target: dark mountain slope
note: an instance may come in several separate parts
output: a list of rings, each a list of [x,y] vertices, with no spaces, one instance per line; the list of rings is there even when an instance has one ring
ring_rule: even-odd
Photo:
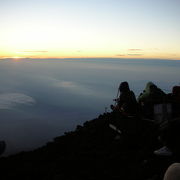
[[[32,180],[37,179],[49,180],[94,179],[104,179],[139,180],[144,180],[152,177],[154,180],[161,179],[166,169],[170,163],[175,160],[171,157],[170,158],[164,157],[156,157],[153,153],[154,150],[162,146],[158,140],[158,126],[151,122],[142,119],[138,117],[127,117],[117,113],[112,112],[101,115],[96,119],[84,123],[83,126],[78,125],[75,131],[65,133],[63,136],[57,137],[51,142],[40,148],[30,152],[24,152],[4,158],[0,158],[1,180],[14,179]],[[112,124],[119,128],[123,132],[120,134],[108,126]]]

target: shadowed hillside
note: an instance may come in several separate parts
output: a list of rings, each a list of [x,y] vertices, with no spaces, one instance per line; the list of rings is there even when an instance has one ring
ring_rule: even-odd
[[[154,156],[152,152],[163,145],[158,142],[158,126],[151,122],[150,121],[142,120],[138,117],[127,117],[114,112],[101,115],[96,119],[84,123],[83,126],[78,125],[75,131],[65,133],[63,136],[54,138],[54,142],[48,142],[45,146],[30,152],[24,152],[7,157],[0,158],[1,179],[12,179],[16,178],[25,180],[34,179],[54,180],[59,179],[101,179],[114,179],[133,180],[131,179],[144,180],[150,178],[155,179],[161,179],[168,165],[174,161],[172,156],[171,158],[163,157]],[[121,129],[121,134],[109,127],[110,123]]]

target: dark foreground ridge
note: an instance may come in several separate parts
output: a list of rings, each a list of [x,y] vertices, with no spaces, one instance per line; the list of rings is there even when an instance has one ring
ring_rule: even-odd
[[[0,167],[1,173],[0,178],[1,180],[14,179],[32,180],[36,179],[51,180],[70,180],[77,179],[90,180],[103,179],[136,180],[157,180],[162,179],[165,171],[170,164],[177,161],[177,157],[158,156],[152,153],[163,145],[158,140],[158,126],[150,121],[141,119],[140,117],[128,117],[114,112],[101,114],[99,117],[93,120],[85,122],[82,126],[78,125],[75,131],[69,132],[60,137],[56,137],[53,141],[48,143],[44,146],[35,150],[28,152],[22,152],[18,154],[7,157],[1,157],[0,162]],[[110,125],[114,125],[121,128],[121,134],[113,129]]]

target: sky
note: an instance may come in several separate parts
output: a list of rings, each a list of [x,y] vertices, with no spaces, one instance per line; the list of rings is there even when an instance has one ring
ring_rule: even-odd
[[[95,57],[130,58],[150,58],[171,59],[180,60],[180,13],[179,9],[180,5],[180,0],[0,0],[0,59],[7,58],[72,58]]]

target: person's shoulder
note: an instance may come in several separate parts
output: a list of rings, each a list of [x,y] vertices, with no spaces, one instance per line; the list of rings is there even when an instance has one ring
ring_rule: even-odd
[[[135,93],[131,90],[129,93],[133,95],[135,95]]]
[[[130,91],[129,94],[130,97],[135,98],[135,95],[133,91]]]

